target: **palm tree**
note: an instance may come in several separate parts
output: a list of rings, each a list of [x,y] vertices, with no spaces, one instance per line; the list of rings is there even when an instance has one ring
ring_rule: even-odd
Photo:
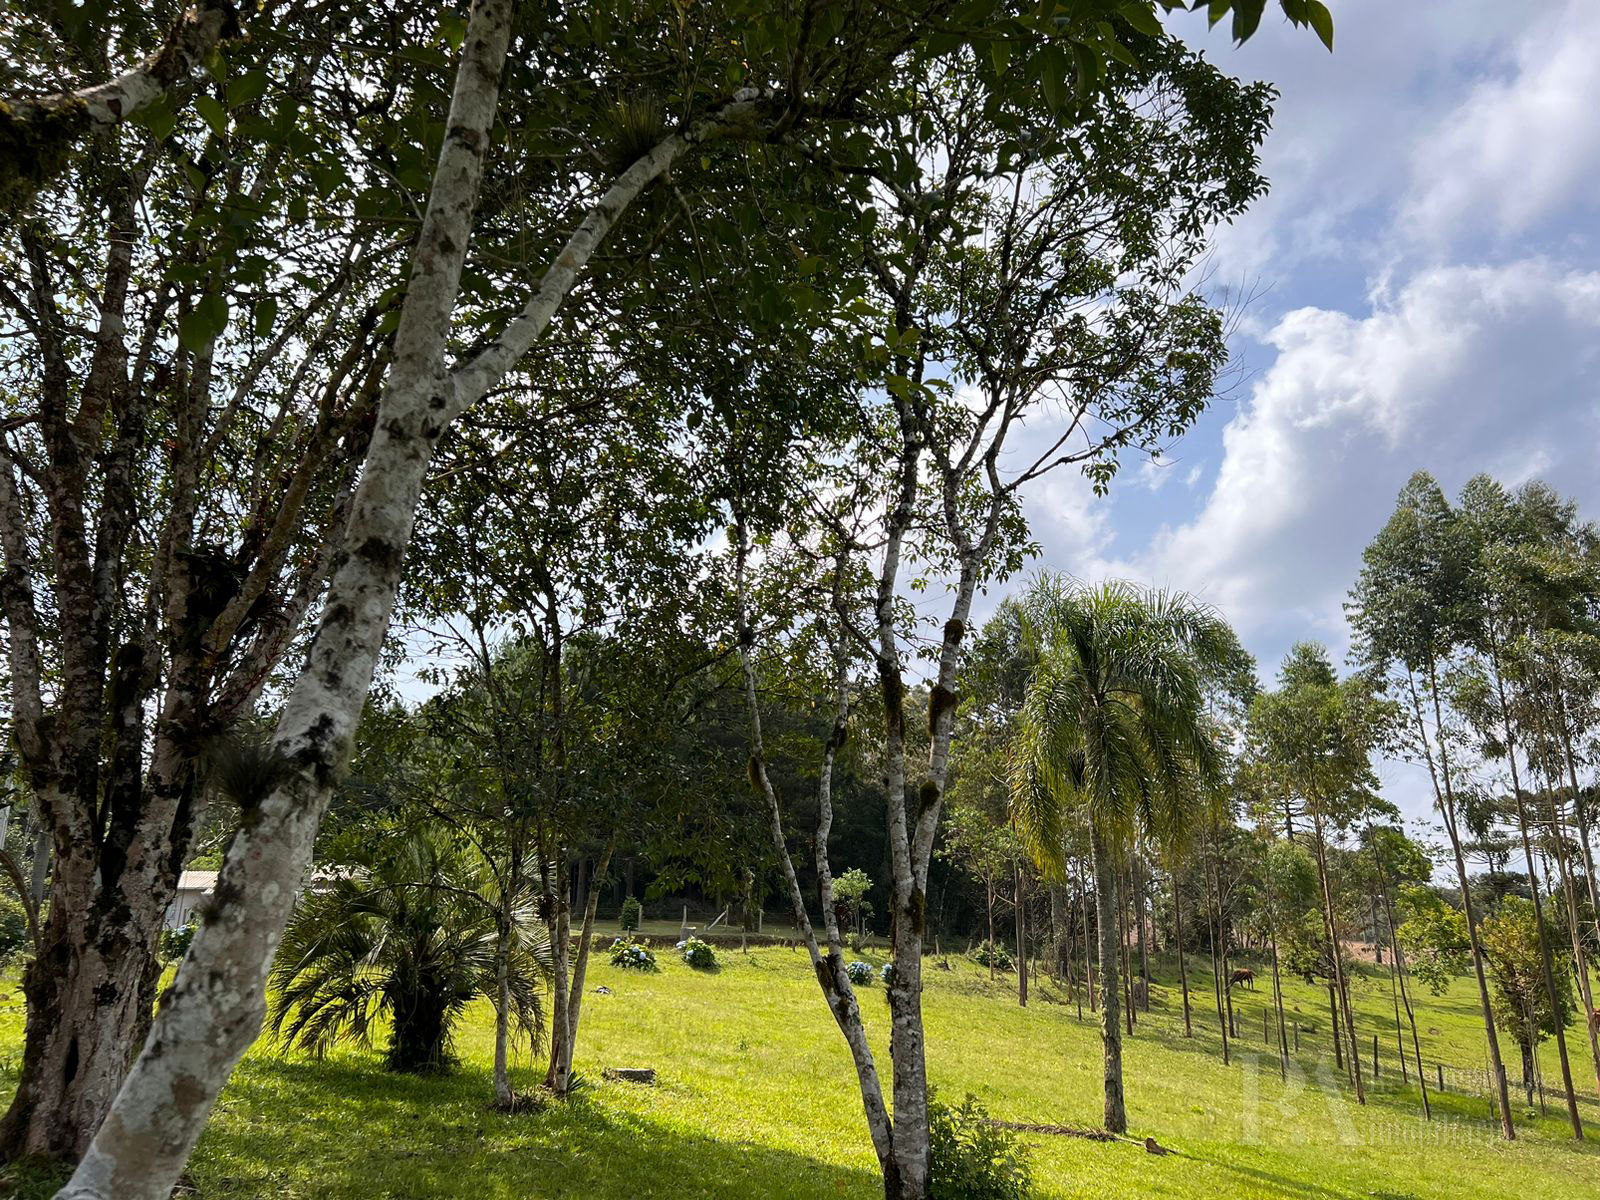
[[[1123,1083],[1117,921],[1117,865],[1137,837],[1169,845],[1192,819],[1198,797],[1214,794],[1220,783],[1220,754],[1206,710],[1207,683],[1234,670],[1242,653],[1231,630],[1214,612],[1187,596],[1114,581],[1094,586],[1047,574],[1036,582],[1024,604],[1029,642],[1037,660],[1019,718],[1012,760],[1012,804],[1019,825],[1041,866],[1058,869],[1066,826],[1076,818],[1088,826],[1096,904],[1099,948],[1106,1129],[1120,1134],[1127,1126]]]
[[[481,995],[497,1002],[500,995],[496,953],[499,905],[490,876],[474,854],[436,832],[416,830],[369,856],[328,890],[306,896],[289,919],[270,977],[269,1023],[272,1035],[284,1045],[321,1053],[340,1040],[367,1045],[385,1017],[390,1022],[385,1065],[401,1071],[435,1071],[449,1065],[452,1026],[468,1002]],[[509,951],[507,1014],[518,1033],[536,1048],[545,1035],[542,995],[550,974],[550,947],[529,902],[517,904]]]

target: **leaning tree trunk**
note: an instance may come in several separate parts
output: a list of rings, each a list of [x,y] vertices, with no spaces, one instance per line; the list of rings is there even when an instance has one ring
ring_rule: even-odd
[[[610,864],[616,840],[614,832],[608,840],[591,876],[570,982],[567,1021],[567,1034],[563,1066],[564,1073],[570,1087],[572,1067],[577,1039],[587,967],[591,952],[600,888]]]
[[[1105,842],[1097,825],[1091,824],[1091,857],[1094,880],[1100,964],[1101,1033],[1103,1048],[1104,1127],[1112,1133],[1126,1133],[1127,1125],[1122,1054],[1121,996],[1119,936],[1117,870],[1112,852]]]

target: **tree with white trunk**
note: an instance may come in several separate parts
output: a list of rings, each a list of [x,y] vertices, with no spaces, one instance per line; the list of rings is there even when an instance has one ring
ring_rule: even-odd
[[[762,81],[691,99],[680,119],[643,130],[651,137],[616,175],[594,179],[594,197],[521,308],[499,331],[446,362],[457,333],[453,320],[472,237],[479,187],[494,134],[499,88],[517,12],[510,0],[475,3],[462,38],[446,128],[417,239],[374,423],[317,627],[301,671],[288,690],[269,750],[277,769],[261,772],[257,794],[240,797],[248,816],[231,846],[207,915],[132,1069],[61,1196],[164,1197],[180,1172],[222,1085],[260,1027],[268,966],[310,855],[319,820],[349,749],[386,633],[423,484],[440,435],[528,354],[628,206],[686,157],[709,154],[717,142],[782,137],[803,122],[850,111],[916,39],[915,27],[896,14],[862,13],[847,27],[848,13],[829,9],[819,25],[811,9],[761,42],[747,38],[734,59],[748,68],[759,49]],[[719,54],[726,38],[706,41]]]
[[[532,13],[510,75],[520,95],[548,101],[541,54],[585,97],[631,95],[606,132],[496,121],[508,45],[519,30],[516,5],[484,0],[464,23],[447,12],[437,34],[460,58],[445,87],[431,57],[401,54],[402,42],[432,15],[401,9],[376,57],[390,68],[421,62],[427,85],[408,103],[382,70],[340,78],[360,91],[341,98],[356,126],[320,144],[297,127],[301,109],[291,102],[270,113],[258,102],[277,85],[292,94],[322,67],[321,10],[296,10],[304,35],[280,44],[270,21],[253,30],[263,66],[232,76],[228,59],[207,58],[216,86],[192,106],[211,132],[202,153],[173,160],[201,228],[229,227],[245,215],[234,193],[262,208],[343,231],[348,217],[290,190],[254,197],[229,173],[246,147],[307,171],[322,194],[365,184],[353,212],[416,229],[414,236],[376,250],[410,249],[410,278],[381,297],[368,335],[346,342],[344,390],[334,384],[324,418],[309,425],[361,462],[359,482],[329,517],[266,642],[280,660],[320,595],[323,610],[299,674],[287,682],[270,758],[230,852],[207,920],[135,1063],[64,1195],[165,1195],[224,1081],[259,1026],[265,970],[307,861],[319,818],[348,748],[382,644],[429,461],[442,432],[524,360],[581,278],[622,287],[650,260],[652,243],[625,243],[636,265],[597,261],[596,252],[640,195],[666,197],[697,169],[714,171],[728,146],[754,147],[744,180],[789,163],[824,206],[862,161],[860,133],[898,134],[875,117],[899,97],[883,85],[900,70],[915,80],[974,37],[1008,47],[968,61],[992,92],[1022,102],[1042,87],[1057,102],[1070,88],[1092,93],[1105,64],[1124,52],[1118,18],[1148,37],[1159,33],[1154,3],[1095,0],[1068,13],[1015,15],[1000,6],[962,7],[961,35],[943,30],[938,9],[908,15],[865,4],[807,5],[769,21],[766,5],[726,5],[691,29],[670,4],[633,12],[631,30],[657,29],[658,41],[636,40],[598,9],[554,25]],[[562,169],[531,172],[527,222],[547,221],[538,249],[491,221],[490,244],[520,246],[511,275],[535,271],[539,282],[513,310],[471,257],[480,184],[500,139]],[[229,653],[273,575],[259,564],[276,554],[281,574],[306,491],[338,486],[338,473],[301,479],[290,472],[291,487],[259,517],[264,558],[244,561],[247,581],[209,621],[205,654]],[[172,328],[203,368],[176,380],[202,406],[206,348],[230,325],[233,276],[219,282],[185,262],[187,294],[150,336]],[[38,546],[23,534],[7,541],[7,612],[15,653],[38,656],[26,634]],[[152,93],[137,121],[93,124],[160,144],[169,137],[176,108]],[[123,724],[123,766],[138,762],[134,703],[114,692],[104,720]],[[84,457],[69,422],[41,430],[55,439],[54,461],[71,476]],[[74,538],[74,503],[69,495],[54,507],[52,538],[89,560]],[[168,822],[156,883],[176,872],[185,838],[181,822]],[[345,165],[368,130],[382,126],[382,145],[354,180]],[[72,740],[36,721],[35,761],[48,761]],[[271,331],[284,295],[265,286],[251,323]],[[526,188],[495,175],[489,196],[498,219]],[[192,793],[199,779],[192,738],[181,739],[178,772]],[[14,531],[28,527],[19,485],[0,498]],[[57,845],[81,856],[93,834],[59,824]],[[1283,0],[1291,19],[1322,29],[1313,0]],[[179,728],[199,710],[170,685],[165,699]],[[93,344],[116,363],[116,305]],[[747,203],[717,236],[763,221],[761,205]],[[293,445],[286,426],[267,409],[268,449]],[[557,129],[585,155],[549,154],[549,139]],[[177,498],[197,496],[211,476],[173,482]],[[240,684],[249,699],[272,665],[264,659]],[[704,248],[691,206],[678,234]],[[90,637],[73,642],[98,663],[107,639]],[[95,160],[96,134],[71,152],[72,163]],[[923,451],[911,421],[903,421],[901,448]],[[102,1113],[118,1071],[106,1071],[95,1108]],[[1246,36],[1263,6],[1239,5]],[[99,60],[84,69],[102,82],[117,73]],[[896,898],[912,906],[916,890],[908,874]],[[298,294],[281,305],[291,321],[302,310]],[[293,64],[289,41],[308,55],[304,69]],[[816,161],[834,164],[842,175],[816,174]],[[370,412],[346,431],[336,418]],[[97,403],[77,409],[79,427],[97,410]],[[248,388],[223,417],[248,407]],[[437,163],[423,164],[437,137]]]
[[[1017,571],[1027,547],[1018,499],[1026,485],[1059,466],[1077,466],[1102,488],[1113,477],[1119,452],[1156,452],[1203,411],[1224,356],[1220,315],[1183,284],[1212,224],[1245,206],[1263,187],[1254,162],[1269,106],[1266,92],[1236,84],[1170,44],[1154,43],[1138,68],[1112,67],[1108,89],[1047,126],[986,109],[958,64],[919,83],[912,111],[893,120],[895,155],[861,168],[873,174],[884,215],[867,224],[860,260],[884,327],[865,349],[863,375],[883,382],[843,449],[817,452],[847,462],[871,484],[853,491],[828,483],[789,507],[788,537],[828,564],[814,620],[825,630],[833,730],[820,750],[816,854],[825,943],[812,931],[787,848],[781,799],[766,766],[754,661],[759,648],[746,602],[755,536],[773,537],[735,503],[734,573],[752,733],[752,780],[767,801],[795,912],[830,1009],[851,1047],[870,1130],[890,1200],[925,1197],[929,1170],[928,1081],[920,997],[927,875],[944,803],[963,644],[978,587]],[[851,665],[859,656],[875,678],[891,875],[892,968],[885,986],[891,1014],[892,1112],[840,954],[827,859],[828,789],[834,759],[851,725]],[[947,578],[950,600],[931,653],[927,743],[906,728],[915,619],[901,601],[902,588]]]

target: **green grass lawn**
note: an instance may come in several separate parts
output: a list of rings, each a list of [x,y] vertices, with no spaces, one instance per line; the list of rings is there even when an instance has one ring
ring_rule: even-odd
[[[240,1066],[199,1146],[186,1182],[198,1197],[697,1197],[864,1198],[878,1195],[875,1167],[846,1050],[822,1003],[804,953],[780,947],[726,952],[716,974],[697,974],[666,953],[656,976],[592,967],[590,988],[604,984],[613,994],[586,996],[578,1068],[590,1081],[574,1102],[532,1114],[502,1115],[489,1108],[491,1028],[488,1011],[476,1008],[457,1040],[463,1067],[445,1078],[407,1078],[384,1073],[373,1053],[347,1051],[319,1063],[257,1047]],[[1132,1141],[1100,1143],[1059,1136],[1027,1135],[1042,1197],[1232,1197],[1569,1199],[1600,1194],[1600,1147],[1573,1145],[1559,1107],[1529,1118],[1517,1102],[1518,1142],[1502,1143],[1481,1096],[1439,1097],[1432,1126],[1422,1124],[1415,1090],[1380,1090],[1363,1109],[1318,1058],[1328,1033],[1325,995],[1296,981],[1288,989],[1304,1027],[1298,1071],[1285,1088],[1261,1041],[1261,1012],[1270,992],[1240,993],[1242,1037],[1232,1066],[1222,1065],[1208,974],[1192,965],[1198,1023],[1195,1039],[1182,1037],[1177,992],[1159,988],[1125,1054],[1132,1133],[1153,1135],[1179,1153],[1157,1158]],[[929,963],[926,1004],[931,1077],[953,1099],[970,1090],[1000,1119],[1091,1127],[1101,1116],[1097,1027],[1048,987],[1019,1009],[1011,975],[992,985],[982,969],[952,957],[948,973]],[[1467,1065],[1483,1061],[1472,981],[1462,978],[1445,997],[1421,997],[1426,1057]],[[1388,976],[1369,969],[1354,982],[1361,1035],[1380,1034],[1385,1083],[1395,1063]],[[878,987],[864,990],[863,1003],[887,1074],[886,1009]],[[656,1088],[601,1081],[603,1066],[652,1066],[660,1073]],[[21,1019],[14,987],[0,1008],[0,1046],[15,1047]],[[49,1195],[45,1178],[0,1174],[0,1194]],[[1575,1075],[1594,1093],[1586,1041],[1574,1030]],[[1600,1106],[1584,1109],[1600,1138]],[[1546,1080],[1557,1078],[1553,1055],[1546,1052]],[[526,1084],[538,1077],[533,1062],[523,1063]],[[1165,961],[1159,977],[1169,984],[1176,974]]]

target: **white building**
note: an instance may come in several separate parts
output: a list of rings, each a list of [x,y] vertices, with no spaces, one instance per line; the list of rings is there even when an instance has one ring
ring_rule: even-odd
[[[165,918],[166,928],[179,929],[196,919],[198,907],[214,892],[219,872],[186,870],[181,873],[173,899],[168,907]]]
[[[197,919],[199,907],[214,893],[219,874],[216,870],[186,870],[181,873],[173,899],[169,905],[165,917],[165,926],[170,929],[179,929]],[[307,889],[314,892],[324,891],[335,880],[348,872],[318,869],[311,872],[306,882]]]

